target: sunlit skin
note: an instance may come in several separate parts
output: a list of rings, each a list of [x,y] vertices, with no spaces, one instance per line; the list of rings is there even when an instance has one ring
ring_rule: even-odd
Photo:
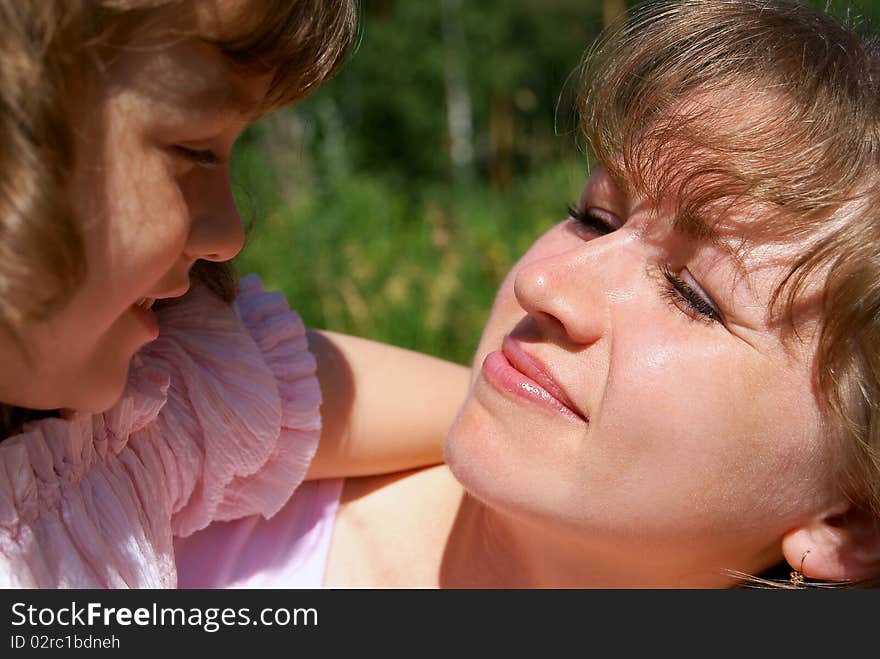
[[[797,246],[754,241],[734,251],[767,209],[739,206],[728,216],[716,218],[717,240],[699,240],[673,229],[673,204],[626,197],[601,167],[594,170],[573,215],[541,236],[513,268],[499,289],[474,358],[471,390],[448,434],[445,455],[448,465],[414,473],[347,481],[335,527],[326,580],[329,586],[410,587],[723,587],[737,583],[736,571],[756,575],[784,560],[797,565],[806,548],[812,548],[810,570],[834,563],[817,557],[834,543],[816,541],[836,529],[829,519],[847,509],[826,468],[831,459],[815,396],[816,305],[796,304],[797,336],[769,310],[770,295],[793,261]]]
[[[589,571],[612,583],[719,585],[729,578],[726,568],[757,573],[782,559],[780,541],[784,534],[831,505],[835,495],[829,482],[812,375],[815,346],[808,330],[797,342],[768,312],[770,294],[791,263],[791,245],[757,245],[743,256],[744,274],[726,250],[708,241],[696,242],[673,230],[669,210],[626,198],[600,167],[591,177],[577,207],[588,225],[569,218],[542,236],[511,271],[499,291],[475,356],[473,389],[449,435],[445,455],[454,474],[471,493],[503,514],[527,521],[534,531],[568,537]],[[719,313],[717,321],[697,312],[663,275],[665,270],[686,283]],[[537,399],[554,390],[573,413],[563,413]],[[534,375],[525,389],[505,385],[504,373],[514,382],[520,370]],[[500,349],[519,369],[495,367]],[[544,378],[548,385],[532,402],[528,393]],[[748,232],[749,216],[742,210],[737,222]]]
[[[71,204],[80,220],[86,250],[87,276],[64,308],[44,321],[25,327],[22,346],[6,339],[0,342],[4,371],[0,385],[0,401],[33,409],[65,409],[94,412],[109,408],[120,396],[133,354],[159,333],[154,314],[135,307],[143,298],[173,298],[184,294],[190,286],[189,271],[196,259],[226,261],[241,250],[245,234],[230,189],[228,166],[231,145],[249,120],[268,83],[268,76],[243,77],[230,71],[218,49],[195,38],[161,40],[145,32],[112,58],[104,76],[90,84],[72,106],[77,158],[69,190]],[[199,19],[216,28],[217,11]]]

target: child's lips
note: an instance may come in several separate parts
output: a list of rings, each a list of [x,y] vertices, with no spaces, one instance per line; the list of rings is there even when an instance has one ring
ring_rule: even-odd
[[[191,282],[187,281],[185,283],[173,289],[155,294],[151,297],[158,300],[181,297],[189,291]]]
[[[152,306],[158,301],[182,297],[189,291],[190,285],[188,281],[185,284],[171,290],[154,294],[140,298],[133,305],[146,311],[151,309]]]
[[[152,298],[142,298],[138,302],[131,305],[130,309],[146,328],[152,339],[155,339],[159,334],[158,320],[154,311],[150,308],[155,300]]]
[[[166,299],[180,297],[188,291],[190,286],[188,280],[184,285],[180,286],[175,289],[149,296],[141,297],[131,305],[131,309],[144,325],[153,338],[157,338],[159,331],[158,320],[155,310],[152,309],[153,305],[158,301]]]

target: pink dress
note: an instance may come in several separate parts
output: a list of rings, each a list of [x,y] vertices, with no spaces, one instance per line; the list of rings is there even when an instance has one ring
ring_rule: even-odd
[[[320,391],[302,323],[280,293],[265,293],[257,276],[242,279],[236,304],[231,308],[200,287],[191,291],[183,302],[159,311],[161,335],[133,358],[125,393],[113,408],[102,414],[76,414],[64,419],[44,419],[27,425],[22,433],[0,442],[0,587],[174,588],[181,579],[186,585],[235,586],[264,575],[260,586],[320,586],[340,485],[337,480],[302,484],[320,435]],[[200,545],[211,533],[215,544]],[[277,551],[284,536],[284,552]],[[175,542],[182,544],[176,557]]]

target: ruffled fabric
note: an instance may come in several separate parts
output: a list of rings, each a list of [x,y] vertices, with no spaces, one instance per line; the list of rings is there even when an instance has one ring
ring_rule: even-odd
[[[231,308],[202,288],[193,289],[181,303],[159,311],[160,337],[143,348],[133,359],[125,392],[113,409],[98,415],[77,414],[65,419],[45,419],[29,424],[21,434],[0,442],[0,587],[155,588],[177,587],[173,536],[186,536],[216,521],[228,521],[256,514],[269,518],[281,509],[302,481],[316,449],[320,432],[320,390],[301,320],[279,293],[265,292],[258,278],[252,275],[241,280],[236,304]]]
[[[336,515],[345,479],[320,479],[304,482],[276,515],[269,519],[255,515],[226,522],[216,522],[185,538],[175,538],[174,545],[179,588],[188,589],[288,589],[319,588],[323,587]]]

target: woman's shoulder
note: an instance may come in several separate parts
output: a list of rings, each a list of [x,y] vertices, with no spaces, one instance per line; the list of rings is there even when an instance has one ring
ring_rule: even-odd
[[[328,562],[325,583],[331,587],[436,587],[439,567],[448,534],[454,524],[463,490],[446,466],[437,466],[389,474],[347,479],[340,500]]]
[[[340,500],[341,508],[361,508],[387,504],[393,501],[400,501],[398,505],[404,506],[409,503],[399,498],[402,493],[422,497],[429,497],[442,494],[451,486],[457,486],[457,482],[446,464],[438,464],[431,466],[385,474],[380,474],[347,479]]]

